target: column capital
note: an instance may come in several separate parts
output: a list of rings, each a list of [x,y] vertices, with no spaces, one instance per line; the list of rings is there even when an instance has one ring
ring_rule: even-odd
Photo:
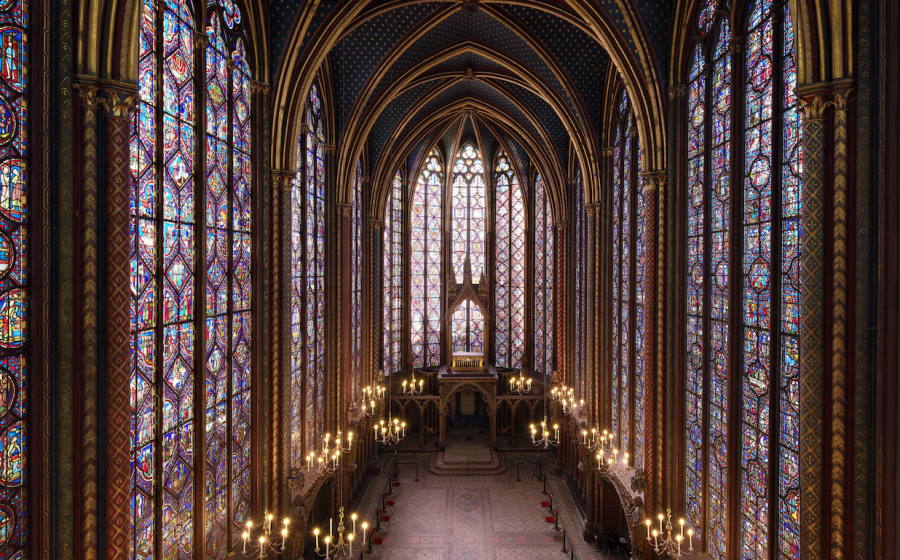
[[[604,147],[599,150],[600,155],[603,156],[613,156],[615,152],[615,147]]]
[[[271,172],[272,176],[272,185],[273,191],[282,191],[289,192],[292,188],[292,183],[296,173],[286,170],[277,170],[273,169]]]
[[[563,220],[561,221],[556,221],[554,224],[557,229],[562,230],[566,230],[568,227],[568,221]]]
[[[667,93],[669,99],[683,98],[686,97],[687,88],[687,84],[682,84],[668,88]]]
[[[333,156],[335,154],[336,150],[336,146],[331,144],[325,144],[324,148],[325,148],[326,153]]]
[[[602,203],[589,203],[585,205],[588,218],[592,220],[596,218],[600,211],[602,207]]]
[[[193,34],[193,46],[195,50],[205,50],[205,49],[209,42],[209,38],[205,32],[201,32],[195,31]]]
[[[128,118],[131,112],[135,110],[137,106],[137,97],[135,93],[123,94],[117,91],[112,91],[106,90],[106,97],[99,97],[99,103],[106,109],[108,117]]]
[[[800,108],[804,121],[817,120],[824,120],[826,108],[833,103],[830,99],[831,95],[831,84],[825,83],[815,83],[797,87],[795,93],[799,100],[800,104]]]
[[[369,219],[369,227],[375,230],[379,230],[382,229],[384,224],[382,220],[373,219]]]
[[[262,95],[267,96],[270,92],[270,86],[268,83],[251,80],[250,85],[251,89],[251,93],[255,95]]]
[[[844,78],[832,82],[832,88],[831,100],[836,110],[840,111],[847,110],[849,104],[856,92],[856,84],[854,78]]]
[[[341,216],[346,217],[350,217],[352,210],[352,204],[343,202],[337,202],[336,205],[338,209]]]
[[[729,41],[729,49],[732,55],[736,55],[741,54],[744,40],[743,37],[739,35],[734,35]]]
[[[643,191],[645,194],[649,194],[656,190],[664,190],[668,176],[666,170],[657,170],[642,173],[641,176],[643,180]]]
[[[78,81],[75,85],[75,90],[82,105],[92,108],[96,108],[100,102],[99,93],[99,89],[95,82],[86,80],[82,81]]]

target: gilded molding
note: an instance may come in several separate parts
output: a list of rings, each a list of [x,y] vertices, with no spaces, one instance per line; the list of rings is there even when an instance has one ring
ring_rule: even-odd
[[[472,68],[466,68],[464,75],[464,79],[467,81],[474,81],[476,78],[474,71]]]
[[[99,89],[95,84],[82,82],[75,84],[74,88],[79,100],[83,106],[94,109],[98,106],[99,100]]]
[[[196,51],[200,50],[205,52],[205,48],[208,46],[209,42],[208,35],[204,32],[199,32],[195,31],[193,35],[193,40],[192,42],[194,50]]]
[[[799,99],[801,112],[804,121],[815,120],[823,120],[825,117],[825,111],[833,102],[829,99],[831,91],[822,88],[821,84],[813,84],[817,88],[812,90],[798,87],[795,92]]]
[[[252,95],[261,95],[268,96],[271,89],[269,84],[264,82],[260,82],[255,80],[251,80],[250,84],[251,90]]]
[[[743,44],[744,40],[742,36],[733,36],[729,41],[729,50],[732,55],[739,55],[742,51]]]

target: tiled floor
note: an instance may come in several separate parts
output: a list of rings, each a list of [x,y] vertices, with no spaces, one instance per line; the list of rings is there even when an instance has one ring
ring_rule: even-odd
[[[439,477],[423,471],[430,454],[401,454],[383,457],[384,468],[389,460],[420,463],[420,482],[415,483],[412,468],[408,467],[401,473],[402,492],[395,498],[397,505],[388,528],[383,528],[385,550],[372,552],[371,558],[387,560],[530,560],[571,558],[571,552],[562,553],[562,535],[553,529],[547,529],[543,514],[539,513],[539,502],[546,497],[541,493],[542,483],[530,480],[531,468],[521,482],[515,482],[515,467],[496,477]],[[562,524],[575,529],[577,523],[575,511],[564,494],[562,481],[549,480],[549,487],[555,496]],[[386,475],[374,480],[363,500],[362,517],[372,517],[378,506]],[[576,534],[567,538],[567,552],[574,543],[576,559],[602,558]],[[521,458],[510,456],[510,464]]]

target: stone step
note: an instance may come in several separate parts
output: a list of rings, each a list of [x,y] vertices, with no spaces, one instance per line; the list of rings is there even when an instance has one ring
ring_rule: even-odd
[[[448,448],[447,451],[440,451],[434,461],[429,462],[429,470],[432,474],[440,476],[493,476],[501,474],[506,471],[506,463],[501,461],[497,453],[492,449],[486,448],[469,453],[458,448]],[[466,462],[467,454],[470,459]],[[489,450],[489,454],[484,452]]]

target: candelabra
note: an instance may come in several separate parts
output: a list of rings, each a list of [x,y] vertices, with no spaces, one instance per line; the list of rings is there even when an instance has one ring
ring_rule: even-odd
[[[252,522],[248,520],[245,530],[242,535],[243,541],[243,554],[246,559],[249,550],[249,555],[259,553],[258,558],[262,559],[269,558],[269,551],[274,555],[282,553],[285,549],[287,540],[289,519],[285,518],[283,527],[280,533],[280,541],[276,541],[272,539],[271,525],[274,518],[272,514],[266,513],[262,526],[263,530],[262,534],[258,537],[258,544],[253,544],[253,530],[254,526]]]
[[[405,422],[401,422],[390,417],[386,425],[384,420],[381,420],[379,425],[375,425],[375,439],[379,444],[387,446],[398,443],[405,438]]]
[[[533,445],[538,446],[544,445],[543,446],[545,450],[550,446],[556,446],[560,444],[559,424],[554,424],[553,428],[555,433],[553,438],[551,438],[548,429],[547,431],[546,415],[540,424],[541,428],[541,436],[539,440],[537,437],[537,430],[534,424],[530,425]]]
[[[324,555],[321,550],[319,540],[320,530],[317,528],[313,531],[316,541],[315,551],[317,555],[328,560],[351,560],[353,552],[353,543],[356,532],[356,524],[357,516],[355,513],[350,516],[353,524],[353,531],[345,536],[344,517],[344,506],[339,509],[339,523],[337,529],[337,538],[335,539],[332,535],[333,518],[329,520],[329,534],[324,536],[325,550]],[[361,524],[363,529],[362,536],[361,550],[366,546],[368,523]]]
[[[411,382],[406,380],[403,381],[403,395],[413,396],[422,394],[424,387],[424,379],[418,380],[418,385],[414,374],[413,372]]]
[[[509,388],[510,392],[522,395],[532,392],[532,379],[525,379],[521,372],[519,378],[510,377],[510,384]]]
[[[340,458],[342,454],[349,453],[352,449],[353,432],[350,432],[347,437],[348,446],[343,448],[342,441],[342,433],[338,432],[337,437],[334,441],[334,447],[329,448],[330,438],[330,433],[326,434],[322,449],[318,458],[317,472],[323,472],[330,474],[336,471],[340,465]],[[307,457],[307,468],[308,472],[312,470],[312,466],[316,461],[316,454],[312,451]]]
[[[659,514],[657,517],[659,521],[659,530],[653,529],[651,532],[651,526],[652,522],[649,518],[645,521],[647,529],[647,541],[653,546],[655,554],[676,558],[682,557],[682,552],[681,548],[685,533],[685,520],[680,518],[680,534],[676,535],[673,540],[672,534],[673,528],[671,516],[671,509],[667,507],[667,515]],[[693,552],[692,539],[694,529],[688,528],[687,533],[689,541],[689,546],[688,553]],[[663,522],[665,518],[665,538],[663,541]]]

